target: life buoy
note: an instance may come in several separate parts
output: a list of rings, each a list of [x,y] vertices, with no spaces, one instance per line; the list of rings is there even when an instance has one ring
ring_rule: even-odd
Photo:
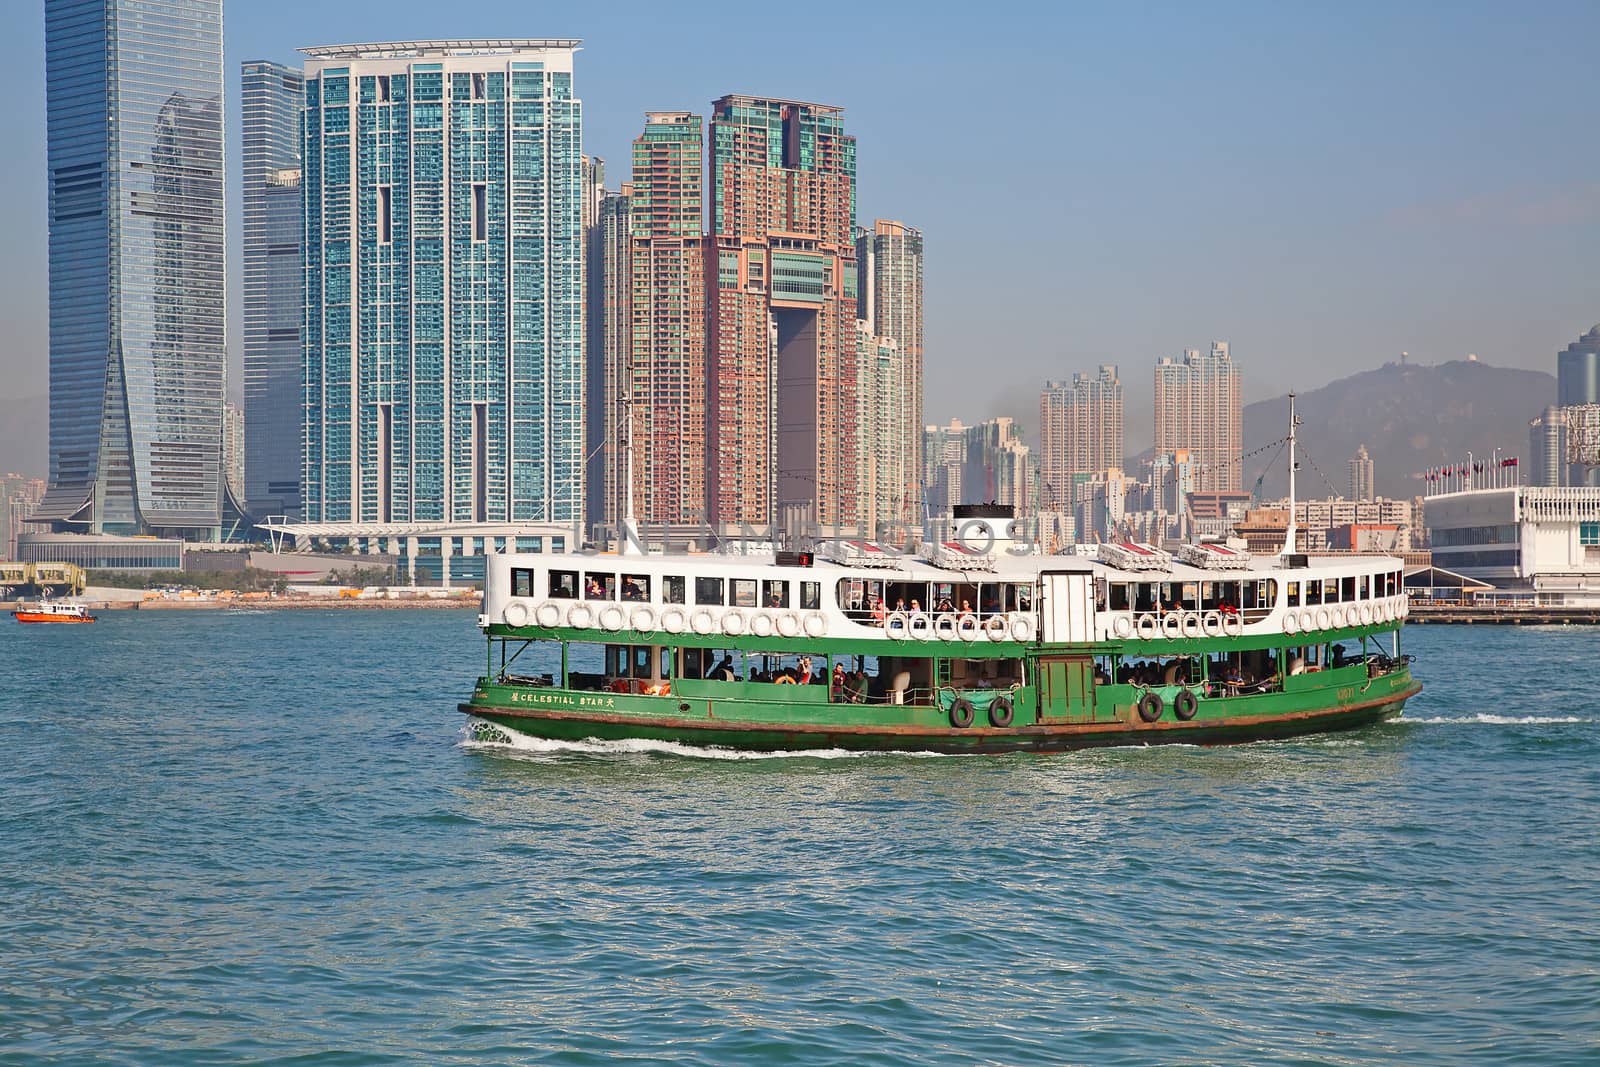
[[[505,607],[503,611],[504,620],[506,624],[515,627],[524,626],[528,620],[528,606],[521,601],[513,599]]]
[[[1282,629],[1285,634],[1290,635],[1295,635],[1298,631],[1298,617],[1294,611],[1286,611],[1282,621]]]
[[[974,720],[975,712],[974,706],[967,698],[958,696],[953,702],[950,708],[949,719],[951,726],[958,729],[964,729],[971,726]]]
[[[771,637],[775,630],[775,621],[769,613],[761,611],[753,614],[750,620],[749,628],[752,635],[759,637]]]
[[[1132,636],[1135,631],[1135,624],[1131,616],[1125,614],[1114,617],[1111,626],[1113,635],[1120,639],[1126,639]]]
[[[930,640],[933,634],[933,620],[925,613],[918,610],[908,613],[906,627],[908,636],[920,641]]]
[[[1011,637],[1016,641],[1025,643],[1031,640],[1033,635],[1033,623],[1031,619],[1020,614],[1012,619],[1010,626]]]
[[[1299,629],[1302,633],[1310,633],[1316,629],[1316,612],[1312,609],[1306,609],[1300,612],[1298,619]]]
[[[907,613],[901,609],[889,613],[882,624],[886,637],[898,640],[908,638],[908,620]]]
[[[622,629],[626,619],[621,609],[614,604],[603,607],[598,614],[597,621],[602,629],[613,632]]]
[[[539,605],[534,614],[536,622],[542,627],[550,629],[557,627],[561,620],[561,611],[559,606],[553,603],[547,602]]]
[[[1220,611],[1212,610],[1204,613],[1201,620],[1202,629],[1206,637],[1219,637],[1223,635],[1224,627],[1223,616]]]
[[[803,623],[803,630],[808,637],[814,638],[820,638],[827,633],[828,625],[826,617],[821,612],[814,612],[805,616]],[[782,622],[780,618],[780,633],[783,629]]]
[[[968,642],[976,641],[982,634],[981,628],[976,617],[969,614],[957,617],[957,633],[961,640]]]
[[[957,619],[953,613],[942,613],[934,618],[933,623],[934,637],[942,641],[953,641],[957,639]]]
[[[1008,627],[1006,619],[1000,615],[992,615],[984,621],[983,628],[986,635],[990,640],[998,642],[1006,640],[1008,633]]]
[[[1242,616],[1237,613],[1229,613],[1222,616],[1223,631],[1225,636],[1234,638],[1242,636],[1244,632],[1245,624]]]
[[[727,609],[724,613],[721,621],[723,633],[729,636],[737,636],[745,633],[747,620],[742,610],[736,607]]]
[[[793,611],[784,611],[777,614],[775,622],[776,629],[779,635],[788,638],[796,637],[801,629],[801,623],[799,618]]]
[[[1014,722],[1014,707],[1010,696],[998,695],[991,701],[988,712],[989,722],[997,728],[1009,727]]]
[[[1409,613],[1409,602],[1408,598],[1402,597],[1400,600],[1399,610],[1398,614],[1402,620],[1408,617]]]
[[[1139,716],[1145,723],[1154,723],[1160,719],[1164,711],[1164,703],[1159,693],[1146,689],[1137,706]]]
[[[1323,630],[1328,630],[1331,626],[1331,614],[1328,608],[1324,607],[1317,610],[1316,618],[1317,628]]]
[[[1180,633],[1185,638],[1197,638],[1203,636],[1203,627],[1202,618],[1197,612],[1184,612],[1181,617],[1180,626]]]
[[[570,608],[567,617],[567,623],[569,627],[580,629],[588,628],[594,620],[593,612],[586,604],[577,603]]]
[[[680,634],[685,630],[687,623],[687,614],[681,607],[669,607],[661,613],[661,628],[669,634]]]
[[[698,608],[690,618],[691,627],[695,633],[704,636],[710,635],[716,627],[716,619],[710,610],[706,608]]]
[[[654,609],[645,604],[633,610],[630,620],[630,626],[636,632],[648,634],[655,631],[657,624],[657,618]]]
[[[1359,609],[1361,626],[1370,626],[1374,620],[1374,613],[1371,603],[1362,603]]]
[[[1162,636],[1170,640],[1179,638],[1182,634],[1183,617],[1181,612],[1170,612],[1161,619],[1161,630]]]
[[[1194,692],[1185,686],[1175,696],[1173,706],[1174,717],[1182,721],[1190,721],[1195,715],[1198,708],[1198,703]]]
[[[1139,616],[1136,625],[1136,630],[1140,639],[1145,640],[1154,639],[1159,634],[1159,624],[1155,616],[1150,613],[1145,613]]]

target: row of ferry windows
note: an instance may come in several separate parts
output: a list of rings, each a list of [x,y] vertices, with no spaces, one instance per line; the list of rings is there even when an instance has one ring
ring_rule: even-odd
[[[814,610],[820,609],[820,583],[811,581],[765,580],[697,576],[692,581],[695,605]],[[652,602],[652,575],[608,572],[553,570],[548,575],[547,596],[552,599],[580,599],[598,601]],[[686,604],[690,581],[685,575],[665,575],[660,577],[660,604]],[[512,595],[520,597],[534,596],[534,570],[512,568]]]
[[[1112,583],[1109,590],[1109,609],[1117,611],[1151,612],[1165,609],[1224,610],[1269,610],[1276,605],[1278,584],[1275,579],[1254,579],[1243,581],[1192,582]],[[1402,591],[1402,572],[1395,571],[1372,575],[1348,576],[1342,578],[1295,580],[1286,582],[1287,607],[1313,606],[1396,596]],[[1103,599],[1099,606],[1108,606]]]

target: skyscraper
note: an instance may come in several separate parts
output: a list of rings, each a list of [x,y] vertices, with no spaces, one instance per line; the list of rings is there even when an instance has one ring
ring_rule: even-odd
[[[224,382],[224,240],[221,0],[45,0],[48,137],[50,344],[50,485],[34,517],[64,532],[163,533],[210,541],[219,537],[223,489],[221,459]]]
[[[1600,325],[1596,325],[1576,341],[1568,345],[1557,357],[1557,404],[1562,407],[1600,403]]]
[[[598,363],[591,362],[591,373],[596,376],[589,384],[593,433],[590,498],[592,503],[590,523],[615,524],[621,518],[624,477],[620,417],[625,375],[633,345],[632,302],[633,271],[632,246],[632,185],[624,182],[619,192],[605,194],[599,209],[596,239],[591,246],[599,290],[590,300],[590,312],[599,316]]]
[[[905,541],[906,526],[920,518],[921,493],[907,504],[907,485],[921,486],[921,476],[912,477],[907,467],[922,448],[922,430],[908,438],[906,419],[906,391],[907,361],[894,340],[875,334],[866,321],[857,320],[857,364],[860,376],[858,393],[861,454],[858,464],[860,496],[857,506],[865,531],[877,538],[899,544]]]
[[[1353,501],[1366,501],[1374,499],[1374,464],[1363,443],[1349,463],[1350,496]]]
[[[1240,463],[1242,452],[1242,410],[1240,377],[1225,342],[1217,341],[1206,354],[1198,350],[1186,350],[1182,363],[1165,356],[1155,366],[1154,383],[1155,448],[1158,453],[1189,449],[1196,467],[1195,490],[1239,490],[1241,482]]]
[[[632,146],[631,238],[628,256],[630,329],[626,347],[617,353],[626,363],[615,370],[623,394],[609,409],[614,420],[631,416],[634,471],[634,513],[644,522],[678,524],[701,522],[706,518],[706,315],[705,257],[702,216],[702,119],[684,111],[647,113],[644,129]],[[623,483],[625,432],[620,428],[607,439],[613,454],[612,477]]]
[[[406,42],[307,49],[304,141],[307,445],[304,490],[306,520],[326,523],[579,521],[585,477],[581,105],[572,92],[574,39]]]
[[[1042,506],[1052,510],[1070,510],[1074,502],[1073,485],[1095,474],[1122,470],[1124,446],[1123,424],[1124,396],[1116,365],[1101,365],[1095,377],[1075,373],[1071,382],[1047,382],[1040,400],[1040,471]]]
[[[843,132],[840,108],[733,94],[714,101],[710,133],[711,207],[706,287],[708,295],[708,492],[712,521],[766,523],[775,512],[810,511],[821,524],[854,523],[859,519],[856,336],[855,141]]]
[[[230,402],[224,402],[222,457],[225,482],[236,498],[242,498],[245,478],[246,444],[248,429],[247,419],[242,408]]]
[[[884,515],[881,520],[913,525],[919,522],[919,506],[922,498],[923,298],[923,238],[921,232],[897,221],[878,219],[871,230],[859,230],[856,243],[859,318],[867,323],[873,335],[892,341],[898,354],[897,394],[892,401],[904,426],[895,435],[908,449],[903,469],[907,479],[896,500],[898,515]]]
[[[301,200],[301,111],[304,105],[304,76],[299,70],[259,59],[243,62],[241,95],[243,236],[243,320],[245,427],[245,474],[243,494],[253,515],[300,517],[304,406],[301,326],[304,313],[304,273],[301,258],[303,219]]]

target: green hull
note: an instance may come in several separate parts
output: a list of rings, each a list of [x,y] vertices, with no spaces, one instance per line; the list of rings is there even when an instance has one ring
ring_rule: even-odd
[[[1192,720],[1174,719],[1170,699],[1161,719],[1145,723],[1138,713],[1132,686],[1105,686],[1105,701],[1066,722],[1041,716],[1031,686],[1017,690],[1015,725],[995,728],[981,718],[970,728],[953,728],[943,707],[823,703],[814,699],[782,701],[741,696],[721,699],[700,695],[650,696],[508,686],[481,679],[471,700],[458,709],[480,721],[515,734],[560,741],[639,739],[751,751],[803,751],[828,749],[956,753],[1057,752],[1086,748],[1171,743],[1202,745],[1231,744],[1354,729],[1397,717],[1422,686],[1403,669],[1373,679],[1349,669],[1307,679],[1289,691],[1201,700]]]

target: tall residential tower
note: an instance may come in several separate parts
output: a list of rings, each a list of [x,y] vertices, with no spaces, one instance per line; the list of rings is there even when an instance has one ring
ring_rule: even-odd
[[[855,217],[855,140],[844,133],[840,109],[824,105],[730,94],[714,102],[710,133],[710,227],[706,274],[708,309],[708,491],[712,521],[763,523],[802,512],[829,526],[859,521]]]
[[[1181,362],[1164,357],[1155,366],[1154,387],[1155,449],[1158,454],[1188,449],[1195,465],[1195,490],[1239,490],[1241,483],[1242,429],[1241,379],[1225,342],[1216,341],[1208,352],[1187,350]]]
[[[208,541],[219,537],[224,489],[221,466],[225,363],[222,0],[45,0],[50,328],[50,476],[48,493],[32,518],[64,532],[159,533]]]
[[[873,335],[891,341],[898,361],[896,394],[886,402],[899,426],[889,431],[892,439],[888,447],[905,449],[903,470],[906,484],[890,490],[892,512],[881,519],[907,525],[920,524],[923,427],[923,238],[921,232],[897,221],[878,219],[870,230],[861,228],[856,238],[858,313]]]
[[[257,59],[242,64],[242,121],[243,305],[245,465],[244,494],[252,515],[300,517],[304,397],[301,327],[305,309],[301,242],[304,223],[301,204],[301,114],[304,104],[304,76],[299,70]]]
[[[304,140],[307,448],[304,484],[305,518],[320,523],[577,523],[582,517],[585,445],[580,104],[573,92],[574,39],[403,42],[307,49]]]
[[[1075,373],[1071,382],[1047,382],[1040,400],[1040,481],[1041,507],[1053,511],[1070,511],[1075,503],[1074,486],[1094,475],[1123,469],[1124,436],[1123,431],[1124,392],[1115,365],[1101,365],[1095,377]]]

